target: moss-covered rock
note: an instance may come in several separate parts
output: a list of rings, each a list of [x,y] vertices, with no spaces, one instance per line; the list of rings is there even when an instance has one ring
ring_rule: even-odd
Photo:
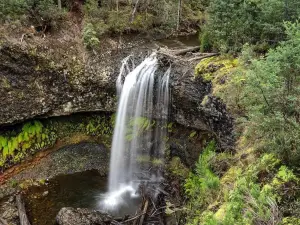
[[[238,66],[238,59],[231,58],[229,57],[227,58],[223,56],[215,56],[217,57],[213,57],[201,60],[200,63],[196,66],[195,71],[195,76],[202,76],[204,80],[208,82],[217,79],[215,82],[222,82],[222,79],[224,79],[226,75],[232,71],[232,70]]]

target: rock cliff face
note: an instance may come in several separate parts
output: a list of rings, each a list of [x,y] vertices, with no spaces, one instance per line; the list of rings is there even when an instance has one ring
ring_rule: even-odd
[[[135,42],[129,39],[119,43],[112,39],[107,39],[102,43],[103,49],[99,52],[87,52],[77,43],[68,40],[51,40],[33,44],[31,39],[24,43],[5,39],[0,40],[0,125],[12,124],[37,117],[46,117],[64,115],[80,112],[100,111],[107,112],[112,112],[116,110],[115,82],[119,72],[121,60],[129,54],[133,54],[137,62],[141,60],[155,48],[154,44],[144,39],[134,38]],[[202,81],[201,78],[194,78],[194,66],[179,60],[167,59],[169,60],[161,60],[161,70],[165,69],[171,62],[172,70],[171,86],[172,94],[171,120],[185,126],[213,133],[220,141],[223,147],[227,148],[233,144],[232,133],[232,120],[226,111],[226,107],[218,99],[211,95],[211,85]]]

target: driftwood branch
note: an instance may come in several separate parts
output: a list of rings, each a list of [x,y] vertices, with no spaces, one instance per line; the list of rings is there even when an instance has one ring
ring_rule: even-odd
[[[200,50],[200,46],[196,46],[194,47],[190,47],[185,49],[174,51],[172,51],[172,54],[176,56],[183,55],[189,52],[193,52],[198,51]]]
[[[139,225],[142,225],[144,221],[145,217],[145,215],[148,209],[149,202],[150,201],[146,200],[143,211],[143,215],[142,215],[140,220]]]
[[[30,223],[27,217],[24,203],[23,203],[21,195],[20,194],[16,196],[16,202],[17,204],[19,217],[20,221],[20,225],[30,225]]]
[[[136,220],[145,214],[146,213],[141,213],[143,214],[140,214],[131,218],[124,221],[121,223],[126,223]]]

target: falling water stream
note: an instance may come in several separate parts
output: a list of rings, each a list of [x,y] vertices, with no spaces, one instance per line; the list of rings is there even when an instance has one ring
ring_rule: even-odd
[[[149,166],[141,165],[140,161],[144,158],[155,160],[158,164],[163,162],[164,154],[166,132],[166,128],[165,124],[168,116],[169,98],[169,83],[170,67],[162,76],[157,72],[158,66],[158,58],[154,52],[135,68],[134,62],[131,56],[124,58],[116,84],[119,99],[115,125],[111,152],[109,182],[108,192],[101,204],[104,209],[108,211],[114,210],[126,203],[126,199],[138,197],[137,191],[140,184],[146,180],[149,182],[154,181],[156,182],[163,178],[158,170],[149,172]],[[151,126],[155,127],[150,131],[143,131]]]

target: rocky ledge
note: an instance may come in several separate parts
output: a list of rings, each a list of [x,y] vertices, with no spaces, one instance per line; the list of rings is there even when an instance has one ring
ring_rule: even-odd
[[[86,51],[79,42],[69,38],[49,38],[41,42],[27,40],[21,43],[12,39],[0,37],[0,126],[15,123],[34,118],[66,115],[78,112],[91,112],[95,111],[112,112],[116,110],[115,83],[118,74],[122,59],[130,54],[134,55],[137,63],[157,47],[153,42],[142,38],[125,38],[120,42],[108,38],[102,42],[103,48],[100,52]],[[225,105],[217,98],[211,95],[211,84],[203,81],[200,77],[194,78],[194,66],[187,62],[162,56],[161,65],[161,70],[165,70],[171,63],[172,69],[171,87],[172,93],[171,120],[187,127],[210,132],[218,139],[224,149],[233,145],[232,130],[232,118],[228,115]]]

